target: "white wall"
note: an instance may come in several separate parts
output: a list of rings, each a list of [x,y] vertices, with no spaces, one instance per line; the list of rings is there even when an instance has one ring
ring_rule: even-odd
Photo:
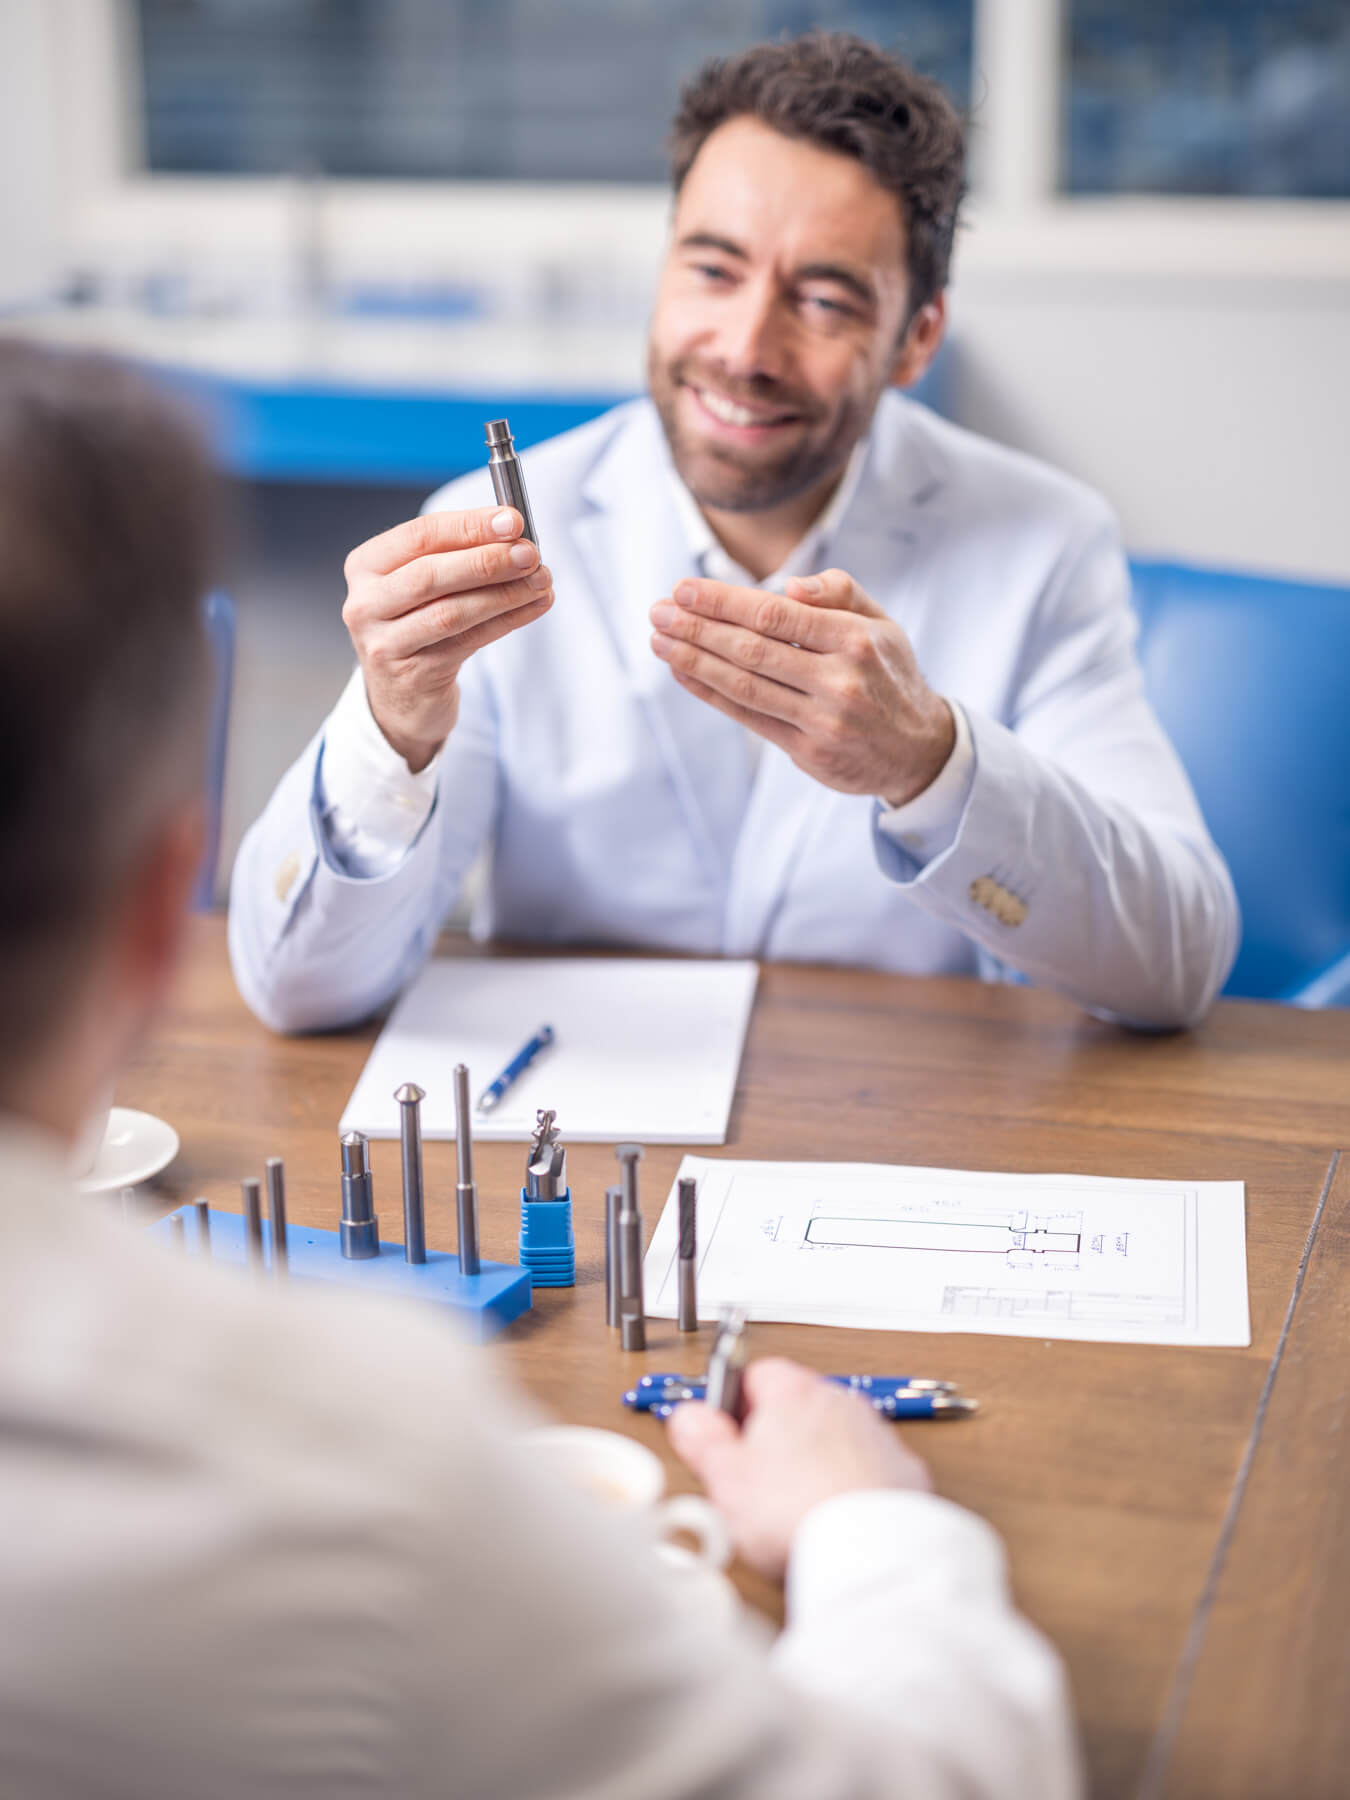
[[[1336,281],[1102,275],[1056,276],[974,273],[958,279],[953,295],[952,407],[961,423],[1069,469],[1106,493],[1119,514],[1131,550],[1350,582],[1350,285]]]

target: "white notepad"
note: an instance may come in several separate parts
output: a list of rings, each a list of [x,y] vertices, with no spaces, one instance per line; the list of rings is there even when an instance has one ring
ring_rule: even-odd
[[[966,1332],[1088,1341],[1245,1347],[1250,1342],[1242,1181],[1157,1181],[1056,1174],[1026,1175],[863,1164],[768,1163],[685,1157],[678,1174],[697,1179],[697,1291],[699,1319],[715,1319],[721,1306],[740,1305],[752,1319],[897,1331]],[[652,1317],[677,1316],[677,1184],[653,1235],[644,1266],[645,1302]]]
[[[401,1084],[414,1081],[426,1091],[421,1126],[427,1138],[454,1138],[453,1067],[466,1063],[475,1100],[543,1024],[554,1027],[557,1042],[537,1057],[491,1114],[474,1114],[474,1137],[517,1142],[531,1137],[539,1108],[555,1108],[564,1141],[724,1144],[758,972],[753,961],[448,958],[429,962],[398,1003],[375,1045],[341,1119],[340,1130],[359,1130],[372,1137],[397,1137],[400,1119],[393,1095]]]

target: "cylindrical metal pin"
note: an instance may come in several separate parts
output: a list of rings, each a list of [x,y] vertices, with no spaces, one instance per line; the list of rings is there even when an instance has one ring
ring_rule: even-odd
[[[618,1224],[622,1190],[615,1186],[607,1189],[605,1198],[606,1206],[605,1220],[606,1240],[606,1316],[608,1326],[617,1330],[620,1324],[619,1304],[620,1300],[620,1245]]]
[[[203,1197],[194,1202],[197,1224],[197,1240],[198,1254],[202,1257],[209,1257],[211,1253],[211,1233],[209,1204]]]
[[[420,1105],[426,1094],[417,1084],[408,1083],[401,1086],[394,1096],[400,1107],[405,1259],[410,1264],[426,1264],[422,1137],[420,1119]]]
[[[186,1226],[182,1215],[180,1211],[170,1217],[170,1228],[172,1248],[180,1254],[186,1254]]]
[[[353,1130],[341,1138],[342,1177],[342,1212],[339,1235],[342,1256],[352,1260],[369,1260],[379,1256],[378,1220],[373,1205],[373,1183],[370,1169],[368,1141],[364,1134]]]
[[[646,1348],[642,1258],[642,1224],[638,1193],[637,1165],[643,1154],[642,1147],[633,1143],[616,1146],[616,1156],[622,1168],[621,1199],[618,1223],[619,1241],[620,1317],[621,1345],[626,1350],[642,1350]]]
[[[241,1181],[248,1263],[253,1270],[261,1272],[264,1266],[261,1190],[261,1183],[255,1178],[246,1178]]]
[[[522,537],[538,547],[538,539],[523,479],[523,470],[516,452],[508,421],[502,419],[486,423],[485,436],[489,451],[489,474],[498,503],[513,507],[523,518]]]
[[[691,1177],[682,1177],[678,1184],[679,1253],[678,1260],[678,1329],[684,1333],[697,1330],[696,1261],[696,1214],[697,1182]]]
[[[283,1159],[274,1157],[266,1160],[265,1167],[271,1228],[273,1272],[279,1277],[287,1276],[289,1268],[287,1221]]]
[[[478,1242],[477,1194],[473,1174],[473,1156],[471,1114],[469,1094],[469,1072],[466,1065],[458,1064],[453,1071],[455,1098],[457,1158],[458,1165],[457,1206],[460,1273],[464,1276],[478,1276],[481,1271]]]

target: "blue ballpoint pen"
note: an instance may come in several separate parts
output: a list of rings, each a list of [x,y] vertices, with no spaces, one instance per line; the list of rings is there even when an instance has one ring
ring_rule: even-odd
[[[476,1102],[476,1111],[489,1112],[495,1109],[511,1086],[542,1051],[555,1042],[555,1031],[550,1025],[543,1025],[483,1092]]]

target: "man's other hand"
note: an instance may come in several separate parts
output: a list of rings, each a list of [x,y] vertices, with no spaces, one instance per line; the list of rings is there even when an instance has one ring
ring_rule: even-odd
[[[926,685],[905,632],[843,571],[829,570],[818,576],[789,580],[785,596],[702,578],[678,583],[672,599],[652,607],[653,649],[688,691],[781,747],[804,772],[837,791],[874,795],[897,807],[920,794],[939,774],[955,746],[955,724],[949,704]]]
[[[881,1489],[931,1490],[927,1465],[905,1447],[894,1425],[883,1421],[863,1398],[790,1361],[770,1358],[751,1363],[745,1377],[748,1412],[743,1425],[701,1403],[688,1402],[675,1409],[668,1426],[671,1447],[702,1480],[714,1505],[723,1513],[741,1555],[764,1574],[782,1576],[792,1541],[805,1516],[820,1502],[843,1493]]]
[[[365,542],[350,553],[344,568],[349,588],[342,613],[361,665],[371,711],[385,738],[415,773],[431,761],[453,728],[458,710],[457,676],[466,659],[479,649],[543,615],[553,603],[551,576],[531,542],[519,540],[524,523],[516,510],[498,507],[423,515]]]

